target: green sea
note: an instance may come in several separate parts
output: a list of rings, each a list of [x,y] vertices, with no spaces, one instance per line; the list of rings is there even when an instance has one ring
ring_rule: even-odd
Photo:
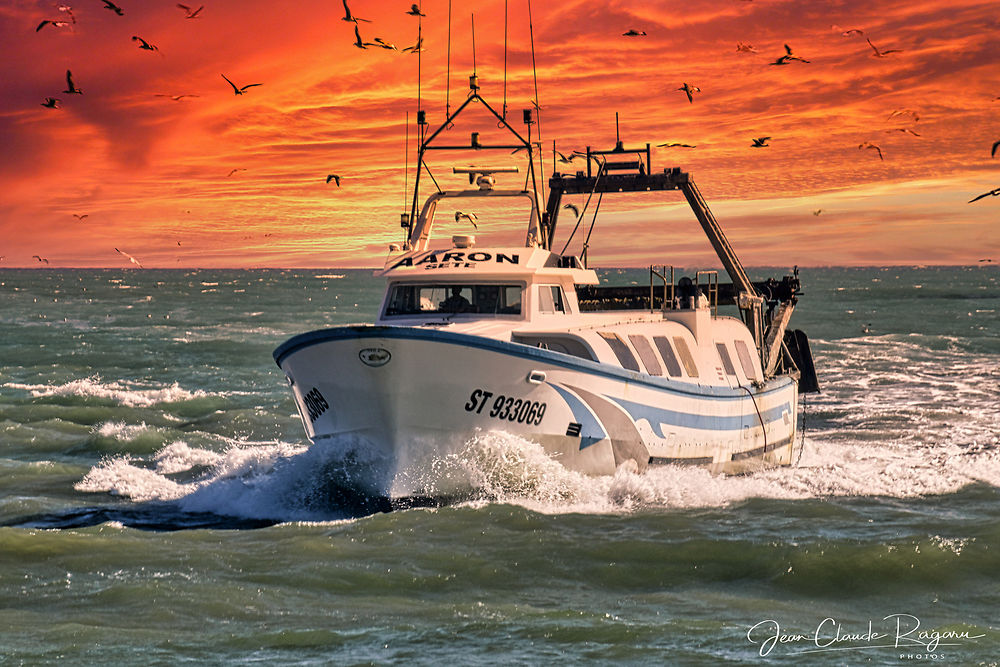
[[[973,266],[802,269],[804,292],[792,324],[809,334],[822,392],[806,396],[800,417],[805,451],[796,466],[733,478],[671,467],[601,478],[581,477],[550,461],[535,444],[500,432],[484,434],[461,466],[477,491],[458,503],[394,509],[343,498],[330,486],[329,475],[344,465],[332,448],[309,447],[284,377],[271,358],[272,349],[295,333],[373,319],[384,287],[368,270],[0,270],[0,664],[575,665],[937,664],[997,665],[1000,646],[1000,269]],[[602,270],[612,284],[646,284],[646,270]],[[786,269],[750,269],[752,279],[781,276]]]

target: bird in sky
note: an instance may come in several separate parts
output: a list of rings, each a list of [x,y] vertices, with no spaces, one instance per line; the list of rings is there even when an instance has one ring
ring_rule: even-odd
[[[248,88],[264,85],[260,83],[249,84],[241,87],[238,87],[230,80],[223,74],[219,74],[233,87],[235,95],[243,95]]]
[[[63,92],[67,94],[83,94],[82,90],[77,88],[74,83],[72,78],[72,74],[70,70],[67,70],[66,73],[67,89]]]
[[[689,103],[693,103],[693,92],[700,92],[700,88],[689,84],[685,82],[682,86],[676,89],[685,93],[689,101]]]
[[[347,3],[347,0],[343,0],[343,4],[345,12],[345,16],[341,19],[344,21],[356,23],[359,21],[370,22],[368,19],[357,17],[353,15]]]
[[[49,25],[57,28],[66,26],[71,24],[67,21],[51,20],[42,20],[36,29],[36,32],[40,31],[44,26]]]
[[[374,37],[374,43],[368,45],[376,45],[384,49],[398,51],[397,47],[395,45],[385,41],[379,37]]]
[[[421,17],[426,16],[420,10],[419,6],[416,4],[411,4],[411,8],[406,14]]]
[[[123,10],[118,6],[109,0],[102,0],[105,6],[105,8],[112,11],[121,17],[123,14]]]
[[[465,213],[461,211],[455,211],[455,221],[457,222],[463,219],[467,220],[472,224],[474,228],[478,229],[476,222],[478,218],[475,213]]]
[[[579,156],[576,153],[572,154],[568,157],[560,151],[554,151],[558,157],[558,162],[566,164],[570,163]]]
[[[999,146],[1000,148],[1000,140],[997,141],[992,144],[991,155],[991,157],[995,157],[998,149]]]
[[[665,142],[667,143],[658,144],[657,147],[674,148],[672,147],[689,148],[695,148],[698,146],[680,142]]]
[[[46,97],[44,102],[40,105],[47,108],[56,109],[60,108],[61,101],[57,98],[50,97]]]
[[[200,6],[196,9],[192,10],[192,8],[186,5],[178,3],[176,6],[186,12],[185,19],[193,19],[200,18],[199,14],[204,9],[204,5]]]
[[[897,132],[909,134],[913,136],[919,137],[923,135],[921,135],[915,131],[909,128],[891,128],[883,131],[887,133]]]
[[[623,36],[632,37],[642,36],[646,36],[648,34],[644,31],[639,31],[632,29],[630,29],[622,34]]]
[[[65,4],[61,4],[57,6],[58,11],[66,13],[70,17],[71,21],[75,24],[76,20],[74,15],[72,11],[72,7]]]
[[[870,39],[866,38],[866,40],[874,52],[872,57],[883,58],[893,53],[901,53],[903,50],[895,49],[891,49],[883,51],[879,49],[872,43]]]
[[[199,97],[199,95],[193,94],[182,94],[178,95],[160,94],[154,94],[154,96],[159,97],[165,97],[169,98],[174,101],[179,101],[186,97]]]
[[[994,261],[990,258],[985,258],[983,259],[979,259],[978,262],[985,263],[991,263]]]
[[[90,216],[88,215],[90,214],[81,214],[83,215],[77,214],[72,214],[74,218],[81,222]]]
[[[813,210],[813,215],[816,216],[818,216],[822,214],[823,213],[823,209],[818,209],[814,211]]]
[[[967,203],[972,203],[981,199],[988,196],[1000,196],[1000,187],[977,196]]]
[[[751,147],[769,147],[769,144],[767,142],[772,138],[769,136],[762,137],[754,138],[753,137]]]
[[[43,258],[37,255],[33,255],[32,257],[37,260],[41,263],[49,264],[49,260],[47,258]]]
[[[736,51],[742,53],[758,53],[755,47],[749,44],[742,42],[738,42],[736,47]]]
[[[140,268],[144,268],[140,262],[136,258],[129,254],[116,248],[114,248],[115,251],[129,259],[130,262],[134,264]]]
[[[419,36],[417,43],[412,46],[401,49],[402,52],[417,53],[421,53],[423,50],[423,38]]]
[[[363,49],[367,48],[360,35],[359,29],[356,23],[354,30],[355,34],[355,40],[354,45],[359,48]]]
[[[234,168],[227,174],[227,178],[230,177],[239,171],[244,171],[247,169],[243,168]]]
[[[897,109],[892,111],[889,115],[887,119],[891,120],[892,118],[900,116],[908,115],[912,117],[915,122],[919,121],[919,116],[916,111],[909,109]]]
[[[879,146],[869,141],[866,141],[858,145],[858,149],[872,149],[878,153],[879,159],[885,161],[881,150]]]
[[[132,36],[131,40],[135,42],[139,42],[139,48],[144,50],[153,51],[157,51],[158,47],[149,43],[141,37],[137,36]]]
[[[577,218],[579,218],[580,214],[579,210],[577,206],[571,203],[568,203],[563,206],[564,209],[568,209],[572,211]]]
[[[340,176],[336,174],[329,174],[326,178],[326,182],[327,184],[331,182],[331,180],[335,181],[336,185],[340,188]]]
[[[788,44],[784,44],[785,54],[770,64],[773,65],[785,65],[794,60],[805,63],[811,62],[794,54],[791,48]]]
[[[855,35],[863,36],[864,34],[863,30],[859,29],[849,29],[841,32],[841,36],[848,37]],[[839,29],[835,26],[834,27],[835,29]]]

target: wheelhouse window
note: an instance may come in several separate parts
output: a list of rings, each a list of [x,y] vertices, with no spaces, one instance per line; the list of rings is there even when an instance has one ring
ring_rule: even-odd
[[[564,313],[565,309],[562,288],[557,285],[542,285],[538,287],[539,301],[539,313]]]
[[[521,285],[499,284],[488,284],[437,283],[433,284],[394,284],[385,311],[386,317],[414,315],[461,314],[521,315],[522,289]]]

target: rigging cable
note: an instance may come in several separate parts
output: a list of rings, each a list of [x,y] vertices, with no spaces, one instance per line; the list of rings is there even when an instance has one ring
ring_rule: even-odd
[[[583,209],[578,216],[576,224],[573,230],[569,236],[560,254],[564,255],[568,247],[580,225],[584,215],[586,212],[593,195],[596,191],[602,177],[606,160],[602,162],[599,159],[600,164],[598,173],[595,179],[594,188],[588,196],[587,200],[584,205]],[[590,229],[593,230],[593,222]],[[586,249],[586,241],[583,248]],[[596,219],[596,209],[595,211],[595,221]],[[587,240],[589,242],[589,233]],[[589,156],[588,163],[589,165]]]
[[[477,93],[478,88],[478,84],[476,68],[475,28],[474,19],[474,13],[471,13],[471,29],[472,45],[473,73],[472,78],[470,81],[470,90],[467,96],[468,98]]]
[[[451,26],[452,4],[451,0],[449,0],[448,7],[447,54],[446,85],[446,123],[450,116],[450,63],[451,41]]]
[[[408,136],[409,124],[409,115],[407,109],[406,114],[404,148],[404,180],[403,203],[403,208],[405,212],[408,196],[408,144],[409,140]]]
[[[505,0],[504,31],[504,62],[503,85],[503,100],[502,115],[503,121],[506,121],[508,107],[507,98],[507,62],[508,40],[508,2]],[[502,127],[502,124],[498,123],[498,127]]]
[[[418,103],[417,107],[418,113],[422,108],[422,97],[421,93],[422,73],[422,15],[422,0],[418,9],[418,36],[416,52],[418,57]],[[422,133],[418,133],[418,141],[422,141]]]
[[[529,30],[531,49],[535,97],[534,102],[537,117],[535,122],[538,126],[539,160],[539,165],[542,188],[541,193],[543,200],[545,196],[544,189],[545,184],[544,169],[544,160],[541,155],[541,147],[543,144],[540,119],[541,113],[541,108],[539,100],[537,80],[537,73],[533,32],[533,25],[531,7],[531,0],[527,0],[527,4],[529,20]],[[531,154],[529,148],[529,155]]]

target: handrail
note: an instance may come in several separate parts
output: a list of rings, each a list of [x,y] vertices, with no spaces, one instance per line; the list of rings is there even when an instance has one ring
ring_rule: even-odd
[[[701,288],[701,279],[703,275],[707,277],[705,284],[710,307],[713,309],[713,314],[718,316],[718,296],[719,292],[718,283],[718,270],[700,270],[696,272],[695,281],[695,287],[699,292]]]
[[[674,265],[669,265],[670,273],[670,277],[668,282],[666,275],[666,270],[668,265],[659,265],[659,272],[656,265],[649,266],[650,274],[650,292],[649,301],[651,314],[655,310],[654,289],[654,276],[661,278],[663,285],[663,292],[662,311],[674,309],[675,290],[674,269]],[[667,294],[669,284],[670,295],[668,300]]]

